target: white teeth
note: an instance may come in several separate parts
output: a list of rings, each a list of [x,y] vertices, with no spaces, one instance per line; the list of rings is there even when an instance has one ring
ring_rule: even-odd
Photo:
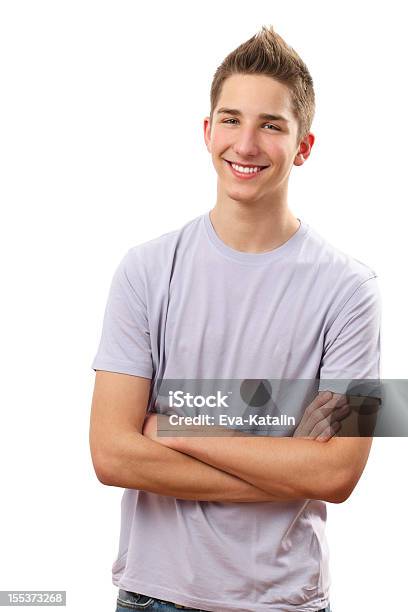
[[[259,167],[255,167],[247,168],[249,167],[244,167],[231,163],[231,164],[234,169],[235,170],[241,173],[254,173],[258,172],[263,168]]]

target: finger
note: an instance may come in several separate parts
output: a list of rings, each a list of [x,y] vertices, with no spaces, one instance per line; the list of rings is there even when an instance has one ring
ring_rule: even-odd
[[[348,403],[348,396],[344,394],[334,393],[333,394],[333,400],[337,400],[337,404],[339,407],[347,403]]]
[[[341,426],[340,422],[336,421],[328,427],[326,427],[322,433],[315,438],[317,441],[321,441],[324,442],[329,440],[333,437],[340,431],[341,427]]]
[[[319,393],[307,407],[304,412],[300,423],[294,435],[296,437],[302,436],[313,437],[314,433],[313,431],[317,424],[323,421],[334,411],[337,406],[340,406],[347,401],[347,397],[343,394],[336,394],[329,391],[324,391]],[[322,426],[316,430],[320,434],[322,430]]]
[[[316,424],[327,416],[333,408],[332,399],[328,400],[326,398],[332,395],[330,394],[321,394],[313,400],[306,409],[303,414],[301,419],[302,425],[302,429],[305,428],[309,433]]]
[[[350,415],[351,411],[351,410],[350,406],[346,404],[340,408],[334,410],[332,414],[327,417],[326,421],[328,425],[331,425],[336,422],[340,422],[340,423],[344,420]]]
[[[341,407],[334,410],[332,414],[333,419],[335,420],[339,420],[339,421],[343,420],[348,416],[350,415],[351,411],[351,406],[348,404],[346,404]]]
[[[315,409],[310,415],[311,423],[316,424],[320,421],[325,420],[330,417],[338,410],[347,405],[346,403],[347,399],[343,396],[342,398],[334,398],[318,408]]]
[[[350,414],[351,410],[350,406],[346,404],[340,408],[335,409],[323,419],[316,423],[311,432],[310,437],[315,438],[319,435],[324,431],[335,423],[343,420]]]
[[[325,392],[320,392],[314,399],[306,408],[304,414],[308,414],[312,412],[325,404],[330,400],[332,399],[333,395],[332,393],[328,391],[323,391]]]
[[[334,394],[331,392],[323,392],[318,395],[305,410],[302,418],[305,418],[305,423],[311,418],[311,422],[308,426],[309,431],[317,423],[328,416],[336,407],[344,405],[347,401],[347,396],[340,394]]]
[[[315,424],[315,425],[310,431],[309,435],[309,439],[316,439],[320,436],[327,430],[335,423],[337,423],[337,421],[333,421],[333,422],[327,419],[324,419]]]

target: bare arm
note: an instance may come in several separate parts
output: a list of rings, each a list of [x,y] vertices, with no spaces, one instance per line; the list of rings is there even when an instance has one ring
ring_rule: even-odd
[[[366,463],[373,438],[334,438],[323,444],[315,439],[252,437],[229,437],[197,436],[190,437],[160,437],[156,439],[164,446],[178,450],[238,477],[274,495],[284,496],[288,499],[321,499],[338,504],[348,498],[358,481]],[[301,428],[300,436],[310,429],[309,424],[311,420],[313,429],[313,414],[336,404],[342,396],[334,393],[333,400],[306,415],[306,425]],[[157,427],[156,415],[147,418],[151,422],[144,425],[148,435],[152,435],[152,429]],[[314,402],[319,402],[321,395]],[[167,417],[160,415],[161,420]]]
[[[149,396],[150,380],[145,378],[102,371],[97,371],[92,403],[90,430],[90,445],[93,464],[99,480],[106,485],[145,490],[159,494],[190,500],[233,502],[284,501],[289,499],[284,493],[277,495],[266,492],[240,478],[178,451],[163,446],[141,435]]]
[[[245,480],[271,494],[292,499],[319,499],[334,503],[341,503],[347,499],[358,482],[366,463],[373,438],[334,438],[323,444],[314,440],[305,440],[297,438],[237,437],[220,438],[216,437],[176,437],[168,439],[170,444],[180,451]]]

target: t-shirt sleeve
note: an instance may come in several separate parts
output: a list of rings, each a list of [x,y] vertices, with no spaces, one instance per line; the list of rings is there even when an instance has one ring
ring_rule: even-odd
[[[153,370],[149,326],[141,264],[135,249],[130,249],[122,259],[113,276],[104,315],[100,344],[91,366],[93,370],[102,370],[139,376],[148,378],[152,378]]]
[[[352,387],[358,387],[358,380],[368,379],[373,382],[361,381],[360,387],[361,395],[374,395],[378,387],[380,372],[380,338],[381,316],[381,301],[377,279],[374,275],[360,284],[341,307],[325,336],[324,351],[321,363],[319,390],[327,389],[340,393],[344,393]]]

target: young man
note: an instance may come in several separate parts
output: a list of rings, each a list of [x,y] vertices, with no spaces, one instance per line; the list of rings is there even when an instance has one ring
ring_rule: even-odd
[[[114,276],[105,313],[101,342],[92,366],[97,371],[91,418],[90,443],[95,470],[101,483],[124,488],[119,553],[113,567],[113,583],[120,588],[116,610],[143,609],[169,611],[182,607],[212,611],[280,612],[329,610],[328,552],[324,532],[327,502],[338,503],[347,499],[361,476],[369,454],[371,438],[334,437],[348,406],[336,407],[339,394],[323,394],[324,388],[343,394],[342,380],[379,378],[379,301],[376,276],[368,267],[333,248],[288,209],[288,181],[292,166],[301,166],[309,157],[315,140],[310,130],[314,112],[313,82],[303,61],[270,27],[263,30],[230,54],[216,71],[211,90],[211,113],[204,121],[204,138],[218,176],[216,207],[179,229],[128,250]],[[318,379],[320,392],[303,415],[298,406],[298,425],[289,437],[248,436],[212,437],[162,437],[157,434],[157,415],[153,414],[158,379],[222,379],[227,380]]]

